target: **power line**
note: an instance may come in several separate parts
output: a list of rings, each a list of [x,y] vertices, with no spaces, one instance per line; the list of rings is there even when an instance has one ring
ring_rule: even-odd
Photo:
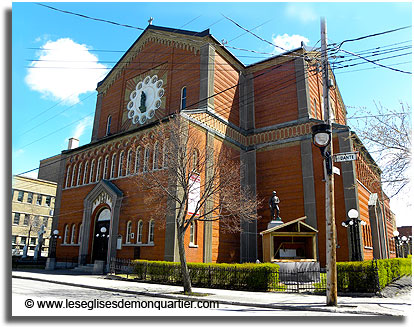
[[[40,6],[41,6],[60,12],[77,16],[84,18],[107,23],[123,27],[135,29],[140,30],[144,30],[146,29],[142,28],[130,25],[118,23],[113,21],[97,18],[96,18],[82,14],[77,13],[60,9],[47,5],[39,3],[35,3]]]

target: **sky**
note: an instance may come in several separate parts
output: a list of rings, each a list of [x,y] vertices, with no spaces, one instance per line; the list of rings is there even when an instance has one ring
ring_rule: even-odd
[[[81,145],[90,143],[97,91],[96,86],[148,25],[148,18],[153,17],[153,25],[198,31],[210,28],[210,33],[218,40],[225,43],[229,50],[245,64],[250,64],[279,53],[277,45],[287,50],[299,47],[302,40],[309,47],[320,47],[320,19],[323,15],[327,21],[328,42],[332,44],[412,25],[412,7],[410,2],[317,2],[262,2],[258,3],[246,2],[87,2],[53,2],[43,3],[58,9],[135,27],[131,28],[99,21],[61,12],[31,2],[13,2],[12,7],[12,84],[12,174],[20,174],[29,171],[28,176],[37,177],[37,168],[40,160],[58,154],[66,148],[70,137],[78,137]],[[342,68],[337,64],[334,71],[341,94],[350,116],[358,114],[362,108],[374,112],[376,103],[389,108],[398,108],[401,103],[412,104],[412,75],[353,60],[344,63],[358,65]],[[407,72],[412,72],[411,51],[412,27],[398,31],[344,43],[340,48],[353,53],[376,48],[390,49],[389,57],[379,63]],[[397,225],[411,225],[409,218],[409,202],[406,195],[392,201],[392,209],[397,215]],[[232,22],[228,18],[259,36],[262,40],[245,31]],[[336,61],[351,59],[347,57],[330,59]],[[350,55],[343,52],[337,55]]]

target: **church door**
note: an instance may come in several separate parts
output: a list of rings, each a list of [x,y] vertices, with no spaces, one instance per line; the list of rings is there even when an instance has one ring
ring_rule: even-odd
[[[94,234],[93,250],[92,261],[98,260],[107,261],[108,244],[109,238],[109,233],[110,221],[111,213],[109,209],[103,209],[99,214],[95,225]]]

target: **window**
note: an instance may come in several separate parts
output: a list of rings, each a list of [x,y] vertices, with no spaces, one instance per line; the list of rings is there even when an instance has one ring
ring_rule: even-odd
[[[134,169],[135,174],[138,174],[140,169],[140,157],[141,149],[138,147],[136,151],[135,166],[135,171]]]
[[[124,151],[122,151],[120,155],[118,166],[118,177],[124,176],[123,175],[123,167],[124,155]]]
[[[110,135],[111,120],[111,116],[110,114],[107,118],[106,131],[106,136]]]
[[[26,245],[27,237],[23,236],[21,236],[20,239],[20,244],[22,245]]]
[[[40,216],[36,215],[35,217],[34,215],[33,224],[31,224],[35,227],[39,227],[40,220]]]
[[[42,196],[43,195],[39,194],[38,193],[36,203],[37,205],[41,205],[42,203]]]
[[[30,240],[30,245],[36,245],[36,238],[35,237],[31,237]]]
[[[193,150],[192,161],[192,171],[194,172],[198,172],[199,159],[199,155],[197,149],[195,149]]]
[[[195,222],[193,221],[190,226],[190,245],[194,245],[196,244],[195,239]]]
[[[15,213],[14,216],[13,224],[18,225],[20,222],[20,213]]]
[[[129,244],[131,243],[131,239],[132,227],[132,222],[130,221],[129,220],[127,224],[126,235],[126,243]]]
[[[154,243],[154,220],[150,220],[149,225],[149,230],[148,243]]]
[[[168,149],[167,147],[168,143],[168,139],[164,141],[163,148],[163,168],[167,168],[168,166]]]
[[[30,221],[30,214],[25,214],[23,225],[28,226]]]
[[[79,226],[78,242],[78,244],[80,244],[82,240],[83,225],[82,222]]]
[[[46,196],[45,203],[46,205],[50,207],[51,205],[51,196]]]
[[[159,149],[158,142],[155,142],[154,146],[153,161],[153,170],[158,170],[159,168]]]
[[[144,153],[144,157],[143,172],[147,172],[148,170],[149,159],[150,153],[149,147],[147,147],[149,146],[145,147]]]
[[[103,176],[102,178],[105,179],[107,178],[107,174],[109,162],[109,156],[106,156],[104,161]]]
[[[17,201],[22,202],[23,202],[24,192],[25,191],[19,191]]]
[[[102,159],[101,156],[98,160],[96,172],[96,179],[95,179],[97,183],[100,179],[101,173],[101,167]]]
[[[126,169],[126,174],[127,176],[131,174],[131,165],[132,157],[132,153],[131,148],[128,152],[127,156]]]
[[[71,230],[71,244],[75,244],[75,240],[76,228],[75,224],[73,224]]]
[[[81,173],[82,167],[82,163],[80,163],[78,169],[77,181],[77,185],[81,185],[81,178],[82,174]]]
[[[141,219],[138,223],[137,234],[137,243],[142,243],[142,236],[143,226],[143,222]]]
[[[86,161],[84,170],[83,179],[83,184],[87,184],[87,179],[88,165],[88,161]]]
[[[91,183],[93,180],[93,175],[95,166],[95,162],[94,158],[91,162],[90,170],[89,175],[89,182]]]
[[[70,182],[69,184],[70,178],[70,167],[69,165],[67,169],[66,180],[66,188],[70,187]]]
[[[185,109],[186,107],[186,87],[183,87],[181,91],[181,105],[180,109]]]
[[[48,225],[48,217],[43,217],[43,224],[45,227],[46,229]]]
[[[114,178],[115,174],[116,156],[116,154],[113,154],[111,164],[110,178],[112,178],[110,179]]]
[[[63,245],[64,244],[68,244],[69,231],[69,227],[70,226],[66,225],[64,231]]]
[[[33,200],[33,193],[31,192],[28,193],[27,202],[31,204]]]
[[[12,244],[16,244],[17,242],[17,235],[12,235]]]
[[[72,170],[71,185],[72,186],[74,186],[75,181],[76,165],[74,165]]]

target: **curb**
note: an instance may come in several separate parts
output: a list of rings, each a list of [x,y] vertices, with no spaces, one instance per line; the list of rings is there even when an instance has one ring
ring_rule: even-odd
[[[282,305],[262,303],[244,302],[225,300],[208,300],[211,301],[215,301],[221,304],[253,307],[262,308],[295,311],[302,311],[325,312],[349,314],[369,315],[374,316],[400,316],[402,315],[387,313],[380,313],[368,311],[353,310],[340,311],[341,306],[337,307],[313,308],[306,305],[302,306]],[[104,287],[72,283],[25,276],[18,276],[12,275],[12,278],[46,282],[62,285],[78,287],[104,291],[146,296],[151,297],[178,300],[206,301],[208,299],[192,296],[174,295],[162,293],[158,293],[147,291],[139,291],[125,290],[116,288]]]

